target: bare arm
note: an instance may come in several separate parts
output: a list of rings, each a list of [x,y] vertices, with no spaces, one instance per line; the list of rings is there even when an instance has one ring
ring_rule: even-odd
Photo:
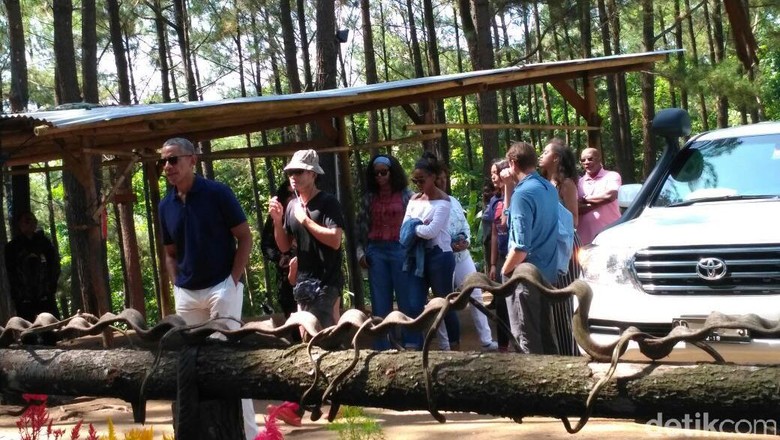
[[[565,179],[561,186],[561,194],[563,201],[563,205],[572,213],[574,226],[576,229],[578,222],[578,193],[576,185],[571,179]]]
[[[312,235],[315,239],[329,247],[337,250],[341,245],[343,233],[343,229],[338,227],[334,228],[329,228],[319,224],[314,221],[310,217],[306,216],[301,223]]]
[[[172,282],[176,282],[175,281],[177,274],[177,263],[176,256],[177,254],[175,245],[171,244],[171,245],[164,245],[165,257],[165,266],[169,276]]]
[[[514,249],[510,249],[507,256],[506,260],[501,270],[502,274],[508,277],[511,277],[516,267],[520,265],[523,261],[524,262],[527,256],[527,252],[519,250]]]
[[[231,227],[231,232],[236,239],[238,244],[233,263],[231,275],[235,284],[237,284],[248,263],[252,245],[252,238],[250,229],[248,224],[246,221],[232,228]]]
[[[498,273],[498,269],[496,265],[498,258],[497,228],[494,220],[491,224],[491,233],[490,256],[489,261],[490,266],[488,271],[488,275],[491,280],[499,281],[497,280]]]

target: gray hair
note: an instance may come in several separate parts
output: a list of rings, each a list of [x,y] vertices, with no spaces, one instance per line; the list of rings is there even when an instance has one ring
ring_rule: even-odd
[[[199,153],[198,148],[195,147],[192,142],[187,139],[179,137],[174,137],[176,138],[171,138],[165,141],[163,145],[163,148],[167,146],[176,146],[183,150],[187,153],[195,155]]]

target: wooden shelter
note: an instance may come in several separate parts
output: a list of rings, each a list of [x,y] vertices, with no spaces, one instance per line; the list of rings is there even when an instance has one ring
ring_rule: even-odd
[[[325,132],[326,137],[306,142],[304,146],[322,151],[340,151],[343,166],[348,166],[347,150],[356,146],[347,146],[344,118],[352,114],[391,107],[401,106],[415,125],[432,119],[417,113],[411,104],[539,83],[550,83],[586,122],[588,127],[599,127],[602,123],[597,111],[594,77],[622,72],[648,69],[675,51],[654,52],[533,64],[490,70],[405,80],[348,88],[286,95],[253,97],[223,100],[108,107],[92,106],[70,109],[0,116],[0,160],[6,167],[38,163],[61,159],[65,168],[72,172],[87,191],[91,216],[95,217],[107,199],[97,201],[92,174],[91,157],[110,155],[121,159],[117,180],[122,181],[137,162],[149,162],[157,157],[155,152],[166,138],[183,135],[195,142],[314,122]],[[274,146],[245,148],[212,153],[208,158],[251,157],[286,154],[303,146],[300,142]],[[430,132],[415,139],[424,140],[437,136],[436,131],[447,127],[427,126],[419,130]],[[171,310],[167,284],[164,280],[161,301],[164,310]],[[587,130],[589,146],[599,145],[600,130]],[[580,95],[570,81],[577,79],[584,83],[584,93]],[[351,183],[342,181],[339,187],[352,188]],[[99,234],[89,234],[90,240],[99,239]],[[349,173],[342,172],[340,178],[349,179]],[[138,255],[132,256],[127,259],[138,262]],[[95,221],[89,228],[100,228]],[[108,194],[113,196],[118,184]],[[378,147],[381,143],[366,146]]]

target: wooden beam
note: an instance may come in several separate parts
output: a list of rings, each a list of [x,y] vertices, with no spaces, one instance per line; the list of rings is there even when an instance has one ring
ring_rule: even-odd
[[[580,130],[597,131],[603,129],[598,126],[544,125],[546,124],[517,124],[509,123],[487,124],[471,124],[449,123],[442,124],[410,124],[405,126],[405,130],[415,131],[454,129],[481,130],[523,129],[554,130],[558,129],[563,130]]]
[[[587,105],[585,99],[579,95],[579,93],[564,80],[557,80],[549,82],[575,110],[578,114],[587,120]]]
[[[401,105],[402,108],[410,119],[417,124],[421,124],[425,123],[423,116],[419,115],[411,105],[405,103]]]

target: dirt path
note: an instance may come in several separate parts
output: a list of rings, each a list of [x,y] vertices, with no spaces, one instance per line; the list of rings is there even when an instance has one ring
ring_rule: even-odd
[[[508,419],[461,413],[448,413],[446,424],[439,424],[425,411],[400,412],[377,409],[366,409],[368,413],[381,425],[385,440],[447,440],[470,438],[496,440],[526,438],[537,440],[543,439],[594,440],[641,438],[687,439],[691,438],[734,439],[744,440],[777,437],[726,433],[713,433],[698,431],[655,427],[621,420],[593,419],[576,435],[568,434],[559,420],[542,417],[528,417],[520,425]],[[93,423],[100,434],[107,435],[107,420],[111,418],[119,438],[131,429],[143,427],[133,423],[131,407],[128,403],[117,399],[86,399],[50,408],[50,416],[55,419],[54,426],[69,429],[81,418],[86,424]],[[170,401],[148,401],[147,406],[147,421],[145,428],[153,427],[155,440],[162,439],[166,433],[172,437],[173,430]],[[327,439],[338,439],[337,433],[327,429],[327,422],[324,418],[316,422],[309,421],[307,416],[301,427],[280,426],[286,438]],[[0,440],[16,440],[21,438],[15,425],[17,417],[9,414],[21,410],[16,406],[0,406]],[[263,423],[267,401],[255,401],[256,419],[259,424]],[[82,439],[86,433],[86,426],[82,431]]]

